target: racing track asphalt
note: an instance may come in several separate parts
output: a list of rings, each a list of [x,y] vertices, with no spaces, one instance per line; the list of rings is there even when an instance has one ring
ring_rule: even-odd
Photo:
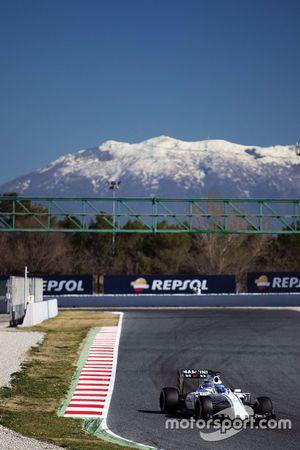
[[[114,390],[108,417],[108,426],[115,433],[131,440],[162,449],[254,449],[299,449],[300,435],[300,356],[299,352],[300,340],[300,313],[291,311],[255,310],[166,310],[164,311],[134,311],[124,313],[123,325],[120,343],[118,364]],[[159,413],[159,394],[162,386],[176,386],[176,368],[194,368],[220,370],[223,374],[223,381],[236,388],[251,392],[254,396],[265,395],[272,397],[278,418],[287,418],[292,420],[292,430],[255,430],[247,429],[228,439],[216,442],[207,442],[200,437],[198,429],[176,430],[164,430],[166,415]]]

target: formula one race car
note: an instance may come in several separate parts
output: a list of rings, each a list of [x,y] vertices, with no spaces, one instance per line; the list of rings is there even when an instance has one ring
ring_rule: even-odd
[[[160,396],[160,408],[162,412],[167,414],[188,413],[192,414],[196,420],[201,419],[205,420],[216,414],[223,415],[232,419],[238,418],[242,420],[248,420],[251,414],[256,419],[275,419],[272,402],[269,397],[259,397],[251,404],[251,394],[243,392],[239,389],[232,390],[223,384],[220,377],[220,372],[209,370],[204,370],[182,369],[177,371],[177,387],[166,387],[162,389]]]

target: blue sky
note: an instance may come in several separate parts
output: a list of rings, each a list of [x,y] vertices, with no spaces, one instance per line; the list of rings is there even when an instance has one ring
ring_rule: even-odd
[[[1,90],[0,113],[1,126],[0,145],[2,160],[0,167],[0,184],[43,166],[63,154],[94,146],[108,139],[135,142],[163,134],[184,140],[221,139],[251,145],[291,144],[300,138],[299,122],[300,108],[300,0],[32,0],[0,0],[0,48],[1,60],[0,83]]]

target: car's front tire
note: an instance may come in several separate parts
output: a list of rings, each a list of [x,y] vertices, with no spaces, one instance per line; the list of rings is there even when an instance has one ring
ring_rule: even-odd
[[[179,394],[177,389],[168,387],[167,388],[163,388],[160,394],[160,408],[161,412],[168,414],[173,414],[177,412],[179,401]]]
[[[194,418],[197,420],[202,419],[206,420],[209,416],[213,414],[213,404],[212,399],[208,396],[202,396],[204,397],[197,398],[195,404],[194,414]]]

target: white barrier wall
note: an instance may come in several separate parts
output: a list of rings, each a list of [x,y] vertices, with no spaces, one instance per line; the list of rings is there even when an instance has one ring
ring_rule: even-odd
[[[25,327],[30,327],[37,324],[54,317],[57,316],[58,312],[57,299],[53,299],[45,301],[36,303],[29,303],[27,306],[26,313],[22,325],[18,326]]]
[[[34,277],[35,278],[30,278],[28,279],[29,283],[29,294],[34,296],[34,301],[35,303],[44,301],[43,300],[43,279]]]
[[[7,305],[8,306],[7,311],[10,313],[11,323],[14,326],[22,322],[25,312],[27,302],[32,303],[43,302],[43,279],[34,277],[35,278],[30,278],[11,276],[7,282],[7,286],[6,299],[8,300]]]

